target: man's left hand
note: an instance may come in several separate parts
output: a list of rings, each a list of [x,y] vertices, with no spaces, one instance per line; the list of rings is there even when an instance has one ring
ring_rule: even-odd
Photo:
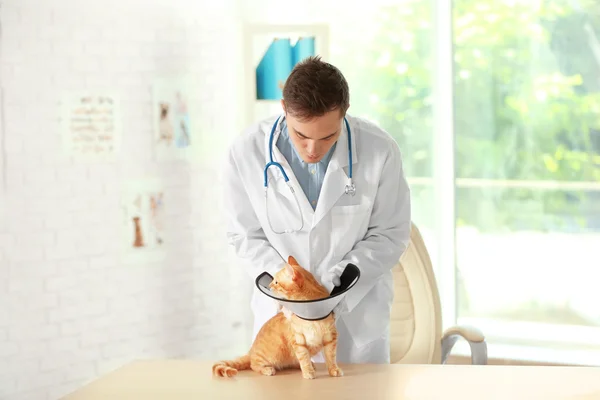
[[[334,287],[337,287],[341,285],[340,277],[336,274],[331,272],[328,272],[324,274],[322,279],[323,283],[327,290],[331,293]]]

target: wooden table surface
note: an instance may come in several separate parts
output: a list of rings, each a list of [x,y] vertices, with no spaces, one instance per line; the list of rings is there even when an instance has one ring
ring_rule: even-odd
[[[475,399],[479,400],[498,399],[514,400],[519,399],[555,399],[600,400],[600,368],[584,367],[435,365],[340,365],[346,375],[339,378],[328,377],[323,365],[317,364],[317,379],[305,381],[298,370],[285,371],[269,377],[260,375],[252,371],[241,371],[236,378],[216,378],[211,375],[211,362],[183,360],[134,361],[67,396],[63,400],[197,400],[220,399],[265,400],[319,399],[366,399],[370,400],[387,399]]]

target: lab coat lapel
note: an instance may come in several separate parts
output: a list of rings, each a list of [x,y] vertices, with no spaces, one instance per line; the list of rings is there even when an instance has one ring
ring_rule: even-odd
[[[293,188],[294,192],[297,197],[302,211],[304,222],[304,228],[312,226],[314,211],[311,205],[288,162],[280,151],[276,145],[281,130],[276,129],[273,141],[272,152],[273,150],[273,161],[280,163],[286,173]],[[265,144],[265,162],[270,163],[270,156],[269,149],[270,135],[272,124],[266,131]],[[279,168],[272,166],[269,169],[269,174],[280,174]],[[281,124],[281,120],[277,123]]]
[[[327,168],[316,209],[313,221],[315,226],[325,216],[345,193],[345,189],[349,176],[347,171],[349,166],[348,141],[348,133],[344,122],[342,133],[339,138],[334,152]],[[350,117],[347,117],[351,128],[352,138],[352,153],[353,165],[358,162],[358,155],[356,149],[356,144],[355,129],[352,124]]]

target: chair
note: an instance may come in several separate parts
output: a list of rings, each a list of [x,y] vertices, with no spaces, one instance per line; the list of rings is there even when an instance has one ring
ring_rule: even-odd
[[[472,327],[458,326],[450,328],[442,333],[441,305],[437,286],[433,271],[431,260],[419,230],[413,222],[411,232],[411,239],[407,249],[393,269],[395,298],[392,305],[390,331],[391,363],[400,364],[445,364],[452,348],[458,339],[463,338],[469,343],[471,351],[471,364],[487,365],[487,346],[484,335],[477,329]]]

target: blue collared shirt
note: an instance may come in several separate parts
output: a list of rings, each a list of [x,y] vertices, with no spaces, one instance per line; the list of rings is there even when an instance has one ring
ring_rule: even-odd
[[[327,154],[317,163],[308,163],[304,162],[297,152],[289,136],[287,125],[283,120],[282,131],[276,143],[277,147],[285,157],[311,205],[314,211],[316,207],[323,182],[328,165],[337,143],[333,145]]]

